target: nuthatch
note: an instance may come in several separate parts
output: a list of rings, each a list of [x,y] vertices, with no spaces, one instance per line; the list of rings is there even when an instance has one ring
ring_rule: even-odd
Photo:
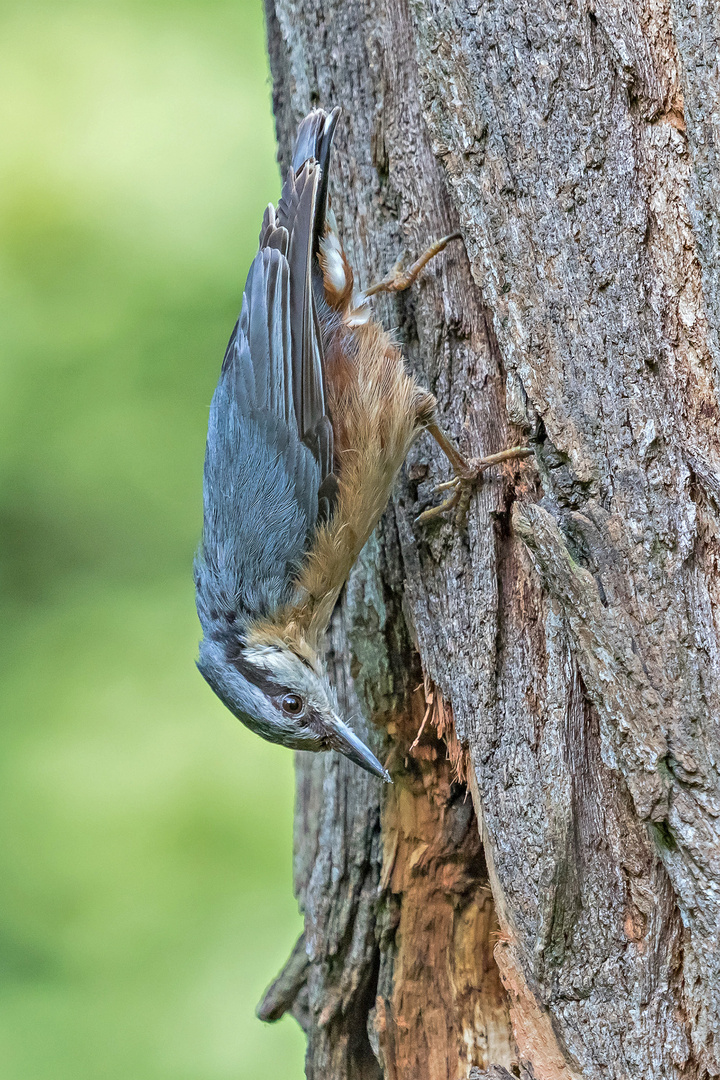
[[[466,461],[438,427],[435,399],[405,371],[399,349],[370,312],[370,296],[409,287],[426,263],[459,234],[438,240],[404,275],[398,269],[366,292],[358,292],[328,204],[328,164],[339,108],[329,113],[317,109],[299,125],[292,163],[277,207],[268,206],[243,297],[241,313],[230,340],[211,406],[204,474],[204,522],[202,543],[195,567],[197,607],[203,631],[198,667],[210,686],[236,717],[267,740],[301,750],[338,750],[366,770],[389,781],[387,770],[343,721],[320,655],[321,643],[343,583],[386,507],[392,486],[413,441],[424,430],[435,437],[455,471],[448,502],[421,515],[422,520],[467,499],[471,485],[489,464],[530,453],[520,446],[480,461]]]

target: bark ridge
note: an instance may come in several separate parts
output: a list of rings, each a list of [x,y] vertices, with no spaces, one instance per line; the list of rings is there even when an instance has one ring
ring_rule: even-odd
[[[710,2],[522,0],[265,0],[279,142],[284,165],[298,118],[315,104],[343,106],[330,193],[349,256],[363,285],[381,277],[403,251],[411,259],[436,237],[461,227],[467,252],[448,250],[411,293],[385,302],[385,324],[395,327],[409,365],[438,397],[446,426],[475,457],[528,439],[537,463],[489,479],[473,500],[465,532],[440,523],[420,533],[413,523],[443,466],[429,442],[415,446],[389,512],[355,568],[333,626],[333,662],[348,708],[364,715],[379,753],[389,754],[396,784],[389,792],[341,761],[302,759],[298,764],[296,884],[306,923],[305,938],[262,1008],[267,1019],[291,1008],[308,1033],[308,1077],[456,1080],[470,1076],[658,1080],[720,1076],[720,636],[718,632],[720,476],[717,385],[720,356],[720,177],[718,149],[720,15]],[[431,715],[416,751],[409,750],[428,708]]]

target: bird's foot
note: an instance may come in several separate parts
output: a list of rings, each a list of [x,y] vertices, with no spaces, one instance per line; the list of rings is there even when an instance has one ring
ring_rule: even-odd
[[[416,519],[417,523],[423,524],[442,516],[455,508],[456,512],[455,525],[462,525],[465,519],[473,491],[486,470],[494,465],[513,459],[523,459],[533,455],[532,449],[526,446],[516,446],[483,458],[465,460],[458,455],[452,459],[456,475],[450,480],[437,485],[434,490],[438,492],[452,492],[442,503],[423,512]]]
[[[452,240],[462,239],[462,234],[458,231],[438,239],[426,249],[421,255],[406,271],[402,271],[402,262],[398,261],[387,276],[364,291],[364,296],[369,297],[383,292],[391,293],[404,291],[410,287],[430,260],[443,251]]]

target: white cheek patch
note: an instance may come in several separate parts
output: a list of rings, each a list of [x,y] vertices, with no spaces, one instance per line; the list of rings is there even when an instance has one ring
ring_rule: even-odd
[[[320,246],[323,257],[324,267],[324,275],[329,285],[339,294],[346,288],[347,280],[338,237],[330,231],[321,241]]]

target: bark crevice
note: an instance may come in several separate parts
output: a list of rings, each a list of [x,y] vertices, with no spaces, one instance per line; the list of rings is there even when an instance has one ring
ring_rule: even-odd
[[[428,267],[411,294],[377,303],[385,325],[397,327],[408,365],[437,396],[444,425],[473,457],[527,440],[537,449],[535,462],[489,474],[473,498],[465,531],[441,521],[422,531],[413,522],[448,469],[428,439],[416,443],[381,527],[355,567],[332,629],[331,661],[349,717],[358,716],[397,780],[391,791],[332,758],[298,760],[295,877],[306,922],[307,965],[295,1005],[309,1032],[309,1076],[458,1079],[493,1065],[541,1080],[579,1076],[591,1080],[703,1080],[720,1074],[716,1042],[720,1021],[720,472],[718,386],[720,299],[718,14],[712,4],[678,1],[579,4],[520,0],[361,0],[266,0],[281,162],[287,163],[294,125],[314,102],[344,105],[329,188],[347,252],[362,284],[377,280],[399,257],[460,226],[465,239]],[[485,868],[469,857],[470,835],[451,832],[465,811],[453,802],[453,768],[442,745],[466,771]],[[500,970],[507,1040],[493,1050],[485,997]],[[442,704],[443,743],[429,721],[415,756],[407,753],[427,710],[425,684]],[[499,925],[492,965],[487,960],[488,902]],[[353,1061],[349,1022],[363,1027],[362,1060]],[[409,941],[435,977],[413,970]]]

